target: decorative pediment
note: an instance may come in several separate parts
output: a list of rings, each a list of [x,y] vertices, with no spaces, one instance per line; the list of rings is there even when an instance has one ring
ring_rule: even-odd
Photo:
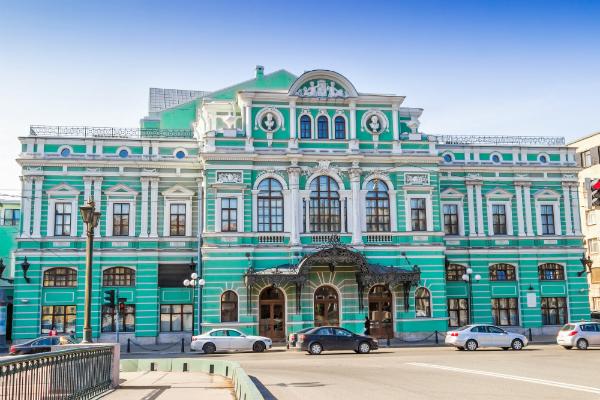
[[[463,198],[464,196],[464,194],[460,192],[455,189],[451,188],[447,188],[441,192],[441,197],[444,198]]]
[[[161,193],[165,197],[190,197],[194,196],[195,192],[179,185],[176,185],[172,187]]]
[[[118,184],[104,191],[105,196],[136,196],[138,192],[123,184]]]
[[[550,198],[555,199],[560,197],[560,194],[553,190],[549,189],[543,189],[538,191],[534,194],[534,198],[538,199],[539,198]]]
[[[296,96],[305,98],[328,99],[344,99],[350,97],[357,97],[358,93],[350,81],[340,74],[332,71],[324,70],[314,70],[302,74],[292,85],[288,93],[291,96]]]
[[[48,196],[78,196],[81,192],[75,188],[74,187],[64,183],[56,186],[46,191],[46,192]]]
[[[503,189],[497,188],[487,193],[486,196],[488,198],[511,198],[513,195],[509,192]]]

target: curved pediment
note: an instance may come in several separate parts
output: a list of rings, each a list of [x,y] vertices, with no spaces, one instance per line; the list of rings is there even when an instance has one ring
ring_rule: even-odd
[[[314,70],[303,73],[292,85],[288,94],[291,96],[296,96],[304,98],[331,99],[342,99],[350,97],[357,97],[358,94],[353,84],[346,78],[342,75],[336,72],[327,70]]]

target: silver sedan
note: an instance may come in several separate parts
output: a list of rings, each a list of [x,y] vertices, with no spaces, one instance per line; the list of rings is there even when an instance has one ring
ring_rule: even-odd
[[[214,329],[204,334],[192,337],[191,345],[191,349],[197,351],[201,351],[206,354],[210,354],[215,352],[232,351],[247,351],[262,352],[272,347],[272,339],[260,336],[247,335],[236,329]]]
[[[516,333],[508,332],[493,325],[478,324],[474,325],[468,325],[446,333],[445,344],[454,346],[460,350],[465,350],[473,351],[481,347],[499,347],[505,350],[511,348],[514,350],[520,350],[528,344],[527,338],[523,335]]]

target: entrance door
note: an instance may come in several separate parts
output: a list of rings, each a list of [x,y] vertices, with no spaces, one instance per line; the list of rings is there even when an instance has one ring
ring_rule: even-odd
[[[369,318],[371,321],[371,327],[370,332],[371,336],[378,338],[393,338],[393,320],[392,315],[393,311],[392,304],[392,295],[388,287],[381,285],[376,285],[371,288],[368,295],[369,309]]]
[[[273,340],[283,340],[285,337],[285,299],[281,290],[274,287],[268,287],[262,291],[259,297],[259,334],[270,338]]]
[[[328,325],[339,326],[339,301],[337,292],[332,286],[321,286],[315,291],[314,298],[314,320],[315,326],[324,326]]]

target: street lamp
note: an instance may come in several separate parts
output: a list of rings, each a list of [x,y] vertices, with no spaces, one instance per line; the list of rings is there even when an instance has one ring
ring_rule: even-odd
[[[92,197],[90,197],[87,204],[80,207],[80,213],[83,221],[86,225],[86,231],[87,235],[86,244],[86,264],[85,283],[84,324],[83,339],[82,343],[92,343],[91,314],[92,278],[92,269],[93,247],[94,230],[98,225],[101,213],[95,209],[95,204]]]
[[[199,276],[195,271],[190,275],[190,279],[185,279],[183,282],[184,286],[192,288],[197,287],[198,297],[198,314],[197,318],[198,322],[198,334],[201,335],[201,308],[202,306],[201,301],[201,297],[202,289],[205,284],[205,280],[203,278],[199,278]],[[192,259],[192,263],[195,265]]]
[[[472,323],[472,281],[471,276],[473,272],[472,268],[467,268],[465,272],[466,273],[462,275],[462,280],[468,285],[469,295],[468,308],[469,306],[469,323]],[[474,274],[474,279],[476,283],[480,281],[482,276],[478,274]]]

